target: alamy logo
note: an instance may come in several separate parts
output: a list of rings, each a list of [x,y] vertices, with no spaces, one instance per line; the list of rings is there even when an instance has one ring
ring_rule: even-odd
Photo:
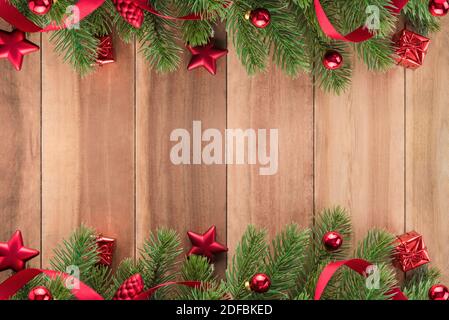
[[[195,165],[204,164],[208,165],[221,164],[235,164],[239,165],[244,164],[255,165],[259,164],[259,175],[273,175],[277,173],[278,169],[278,129],[226,129],[223,136],[221,131],[214,128],[210,128],[202,131],[202,125],[201,121],[193,121],[192,128],[192,135],[188,130],[183,128],[179,128],[172,131],[170,137],[170,141],[177,142],[171,149],[170,156],[171,162],[176,165]]]

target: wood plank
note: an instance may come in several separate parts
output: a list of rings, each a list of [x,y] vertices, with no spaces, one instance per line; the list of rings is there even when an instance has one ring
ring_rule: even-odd
[[[172,74],[160,74],[150,71],[143,57],[138,56],[137,84],[136,167],[137,242],[139,249],[150,232],[160,227],[172,227],[180,233],[186,250],[191,246],[185,233],[190,230],[199,233],[204,233],[212,224],[217,226],[217,241],[226,244],[226,169],[224,165],[173,165],[170,159],[170,150],[177,142],[170,142],[170,135],[173,130],[180,128],[187,129],[192,135],[192,122],[196,120],[201,121],[203,130],[210,128],[224,130],[226,123],[226,58],[220,59],[217,66],[218,75],[212,76],[203,68],[188,72],[186,68],[190,55],[186,51],[181,69]],[[216,31],[217,46],[224,48],[226,44],[224,31]],[[226,255],[219,255],[216,261],[217,270],[224,270]]]
[[[81,78],[53,52],[53,47],[44,36],[43,65],[43,155],[43,242],[44,264],[48,264],[53,249],[60,240],[68,236],[82,223],[94,228],[105,235],[118,239],[115,264],[125,257],[134,256],[134,73],[134,49],[132,45],[125,45],[115,38],[114,43],[116,50],[116,63],[105,66],[92,75]]]
[[[317,212],[323,208],[341,205],[348,209],[352,216],[356,241],[364,237],[367,231],[374,227],[385,228],[398,235],[404,231],[404,71],[400,68],[396,68],[384,74],[378,74],[368,71],[362,62],[356,60],[352,87],[344,94],[337,96],[317,90],[315,112],[316,116],[315,129],[315,160],[315,199]]]
[[[444,282],[449,282],[449,249],[447,245],[447,231],[449,227],[449,172],[448,168],[449,158],[449,111],[448,107],[449,95],[446,85],[449,80],[449,68],[447,64],[449,56],[447,49],[449,25],[448,21],[443,19],[444,24],[441,32],[432,36],[432,43],[424,64],[421,68],[415,71],[407,71],[406,77],[407,103],[407,129],[406,133],[407,141],[406,153],[407,157],[406,172],[406,216],[407,230],[415,229],[424,236],[432,261],[432,265],[438,267],[443,275]]]
[[[41,250],[41,229],[40,220],[41,214],[40,173],[41,141],[40,137],[41,89],[40,52],[36,52],[25,57],[22,70],[17,72],[7,59],[0,59],[0,119],[1,123],[0,140],[0,241],[7,241],[15,230],[21,230],[26,246]],[[32,35],[27,38],[34,43],[40,45],[40,35]],[[30,262],[30,266],[40,266],[40,258],[35,258]],[[0,22],[0,29],[7,30],[12,30],[6,23]],[[6,277],[6,273],[0,274],[0,281]]]
[[[230,247],[232,252],[248,225],[253,224],[267,229],[271,237],[288,223],[295,222],[305,227],[310,224],[313,213],[313,89],[309,78],[305,75],[295,80],[283,75],[281,71],[274,67],[266,73],[251,77],[247,75],[233,48],[229,56],[228,77],[228,129],[278,129],[279,140],[278,171],[273,175],[260,175],[259,165],[228,165],[228,230]]]

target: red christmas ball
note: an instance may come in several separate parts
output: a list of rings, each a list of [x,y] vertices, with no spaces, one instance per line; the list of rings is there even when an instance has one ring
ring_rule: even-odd
[[[322,239],[323,244],[328,251],[334,251],[340,249],[343,243],[343,238],[338,232],[332,231],[325,233]]]
[[[261,29],[266,28],[271,22],[271,16],[270,12],[266,9],[262,8],[257,8],[249,13],[249,19],[254,26]]]
[[[429,3],[429,12],[434,16],[439,17],[444,16],[448,13],[449,9],[449,1],[433,0],[431,0]]]
[[[53,0],[28,0],[28,6],[29,8],[34,14],[39,15],[44,15],[48,13],[52,7],[53,3]]]
[[[50,290],[43,286],[39,286],[34,288],[30,291],[28,296],[29,300],[43,301],[46,300],[53,300]]]
[[[429,299],[432,300],[449,300],[449,289],[445,286],[441,284],[439,284],[432,286],[429,290]]]
[[[263,273],[259,273],[254,275],[251,279],[248,284],[249,289],[254,292],[260,293],[264,293],[268,291],[270,289],[271,285],[271,281],[269,277],[265,274]]]
[[[331,70],[339,69],[342,65],[343,63],[343,59],[342,55],[339,52],[333,50],[326,52],[326,53],[323,59],[323,64],[326,69]]]

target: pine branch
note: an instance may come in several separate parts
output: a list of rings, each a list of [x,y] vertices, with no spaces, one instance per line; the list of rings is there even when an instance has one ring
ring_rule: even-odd
[[[440,283],[440,274],[438,270],[434,268],[430,268],[427,266],[422,266],[417,269],[413,271],[411,275],[407,275],[407,277],[403,287],[403,291],[406,296],[411,300],[428,300],[429,298],[428,293],[430,288],[434,285]]]
[[[272,299],[284,299],[288,298],[288,292],[295,284],[299,274],[304,267],[306,249],[309,243],[310,236],[308,231],[300,230],[297,225],[289,225],[281,232],[276,236],[272,243],[272,249],[268,256],[266,266],[266,274],[271,277],[272,285],[269,291],[260,298]]]
[[[174,272],[174,268],[176,265],[176,259],[181,253],[179,236],[175,230],[159,229],[155,234],[151,233],[149,239],[146,240],[141,251],[141,261],[143,269],[142,274],[146,288],[150,288],[162,283],[173,280],[176,275]],[[164,290],[159,290],[157,294],[158,298],[164,297]]]
[[[250,280],[253,275],[263,270],[264,260],[267,255],[266,232],[256,230],[254,226],[249,226],[243,236],[240,243],[238,245],[234,256],[226,272],[227,290],[232,297],[237,300],[250,298],[252,294],[245,287],[245,282]]]
[[[201,287],[197,288],[180,287],[180,300],[219,300],[223,298],[225,294],[225,290],[224,286],[218,283],[214,275],[214,270],[213,265],[210,264],[207,258],[199,256],[193,255],[185,260],[182,267],[181,272],[182,279],[185,281],[200,281],[204,284]]]

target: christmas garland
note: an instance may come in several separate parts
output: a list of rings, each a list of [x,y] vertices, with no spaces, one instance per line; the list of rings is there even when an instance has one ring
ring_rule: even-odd
[[[144,244],[139,259],[124,259],[113,273],[111,267],[116,240],[100,235],[85,227],[81,227],[67,240],[55,250],[51,263],[53,270],[26,268],[26,262],[38,255],[39,251],[24,247],[21,231],[17,231],[8,242],[0,242],[0,271],[11,269],[16,272],[0,285],[0,300],[12,299],[47,300],[102,300],[106,299],[121,300],[173,299],[196,300],[294,299],[299,300],[319,299],[400,300],[414,299],[449,300],[449,289],[438,281],[439,275],[435,269],[428,267],[430,259],[422,236],[414,231],[396,237],[383,230],[370,230],[352,254],[348,254],[351,241],[351,227],[349,217],[343,209],[337,207],[323,212],[316,220],[311,229],[301,229],[296,225],[289,225],[276,235],[270,246],[267,242],[265,231],[250,226],[244,234],[222,280],[214,272],[213,263],[217,255],[225,253],[228,248],[216,241],[216,228],[212,227],[203,234],[187,232],[192,246],[181,263],[180,237],[174,230],[163,229],[151,234]],[[408,272],[403,283],[398,282],[395,272]]]
[[[291,76],[296,76],[301,72],[308,72],[321,87],[338,93],[348,86],[351,74],[349,54],[352,45],[359,56],[372,70],[384,70],[396,64],[409,68],[416,68],[422,65],[430,43],[427,33],[437,31],[439,26],[438,17],[446,15],[449,10],[449,0],[371,0],[369,6],[365,1],[351,0],[324,1],[316,0],[170,0],[0,0],[0,16],[15,28],[12,32],[0,31],[0,58],[8,58],[17,70],[21,69],[23,56],[39,50],[38,46],[26,40],[24,32],[53,32],[51,37],[57,51],[82,74],[114,61],[111,33],[115,31],[125,42],[136,38],[141,44],[143,53],[152,68],[162,72],[175,71],[179,66],[181,48],[176,39],[181,38],[193,56],[187,70],[203,67],[212,74],[216,74],[216,61],[227,54],[227,50],[215,47],[213,36],[216,24],[224,20],[231,40],[242,63],[250,75],[265,70],[270,56],[275,64]],[[408,28],[396,35],[401,12],[405,17]]]

